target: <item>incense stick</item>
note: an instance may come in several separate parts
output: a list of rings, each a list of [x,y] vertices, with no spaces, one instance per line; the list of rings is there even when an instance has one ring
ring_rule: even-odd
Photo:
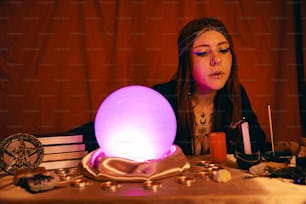
[[[270,134],[271,140],[272,150],[273,155],[274,153],[274,145],[273,132],[272,123],[271,110],[270,105],[271,104],[267,103],[268,113],[269,120]]]

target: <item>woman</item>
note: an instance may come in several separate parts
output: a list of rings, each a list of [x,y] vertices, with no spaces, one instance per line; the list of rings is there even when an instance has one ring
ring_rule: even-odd
[[[178,126],[176,138],[174,143],[181,147],[185,154],[191,154],[195,155],[204,154],[209,152],[209,133],[219,131],[226,132],[227,138],[227,147],[228,153],[233,153],[235,150],[242,151],[241,133],[239,123],[243,118],[249,123],[252,151],[264,150],[265,142],[265,135],[260,127],[256,116],[252,110],[248,97],[244,89],[240,84],[238,77],[238,73],[236,59],[233,49],[233,44],[231,36],[224,25],[220,20],[213,18],[201,18],[192,21],[185,25],[180,34],[178,40],[179,62],[177,71],[172,80],[167,83],[155,85],[153,88],[165,96],[173,108],[176,114]]]

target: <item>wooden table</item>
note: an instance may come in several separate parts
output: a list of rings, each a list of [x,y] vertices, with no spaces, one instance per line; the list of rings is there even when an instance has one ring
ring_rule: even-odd
[[[49,191],[34,194],[28,192],[24,189],[12,184],[13,177],[2,174],[0,181],[0,204],[13,203],[54,203],[58,204],[79,203],[110,203],[114,204],[118,203],[123,204],[135,203],[174,204],[186,203],[190,204],[225,203],[269,203],[286,204],[290,203],[299,204],[306,204],[306,186],[292,183],[292,181],[283,179],[262,177],[250,178],[248,172],[237,169],[233,155],[228,155],[228,160],[224,167],[231,172],[231,180],[225,183],[219,183],[210,179],[199,177],[198,173],[203,167],[194,164],[204,159],[203,157],[190,157],[191,168],[183,175],[195,177],[195,182],[190,187],[177,182],[178,177],[171,177],[161,180],[162,188],[156,191],[148,190],[143,187],[143,183],[122,183],[120,188],[114,192],[101,189],[101,182],[90,180],[91,185],[85,188],[80,188],[72,187],[69,182],[63,183],[54,189]]]

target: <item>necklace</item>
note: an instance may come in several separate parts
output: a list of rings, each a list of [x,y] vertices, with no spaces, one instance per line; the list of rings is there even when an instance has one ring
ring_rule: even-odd
[[[204,153],[208,153],[209,149],[209,118],[208,118],[206,113],[203,111],[195,119],[195,133],[193,146],[195,155],[204,154]]]
[[[205,113],[203,111],[200,116],[201,116],[200,119],[200,124],[203,125],[206,123]]]
[[[204,136],[208,137],[207,128],[206,122],[207,122],[206,116],[204,112],[202,112],[200,116],[199,123],[200,121],[200,127],[199,125],[198,130],[200,134],[200,136],[204,137],[202,136]]]
[[[195,155],[206,154],[209,152],[209,135],[211,128],[211,118],[213,110],[213,106],[209,105],[199,105],[199,103],[195,99],[192,104],[193,111],[194,117],[194,125],[193,146],[193,152]]]

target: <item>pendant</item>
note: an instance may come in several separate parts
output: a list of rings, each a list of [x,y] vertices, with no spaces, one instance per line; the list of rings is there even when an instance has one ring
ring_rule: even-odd
[[[203,125],[206,123],[206,120],[204,112],[202,112],[200,120],[200,124]]]

